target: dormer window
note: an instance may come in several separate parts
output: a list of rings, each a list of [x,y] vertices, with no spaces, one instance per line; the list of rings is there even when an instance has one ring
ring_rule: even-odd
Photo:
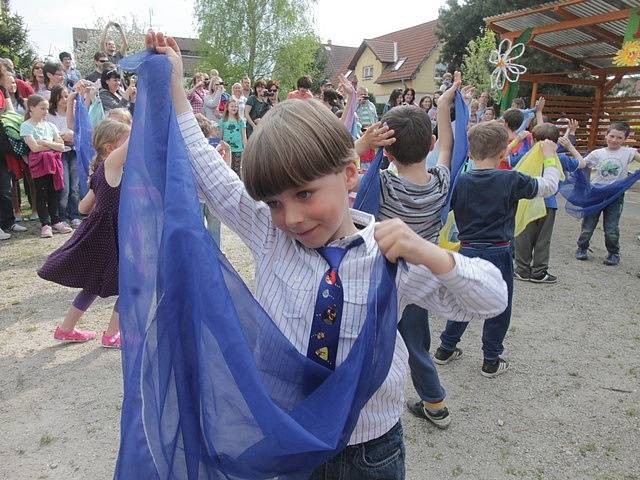
[[[373,66],[367,66],[363,67],[363,79],[372,79],[373,77]]]
[[[398,70],[402,67],[406,60],[406,57],[400,59],[395,63],[393,67],[393,71],[397,71]]]

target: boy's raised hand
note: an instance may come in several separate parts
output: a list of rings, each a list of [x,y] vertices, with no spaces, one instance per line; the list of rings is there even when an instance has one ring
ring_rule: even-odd
[[[557,151],[557,144],[552,141],[548,139],[541,141],[541,150],[543,154],[543,158],[545,159],[550,158],[556,155]]]
[[[442,105],[441,102],[448,104],[452,104],[454,100],[456,91],[460,88],[462,81],[462,77],[461,72],[455,70],[452,86],[444,92],[438,100],[438,105],[439,109]]]
[[[379,121],[371,125],[359,139],[355,143],[355,148],[358,155],[361,155],[367,151],[379,147],[385,147],[395,143],[394,130],[389,129],[387,125]]]
[[[170,36],[166,36],[161,32],[154,32],[153,30],[149,30],[145,36],[145,48],[154,50],[158,53],[165,54],[168,58],[172,65],[173,78],[178,78],[182,83],[183,73],[183,67],[180,49],[174,38]]]

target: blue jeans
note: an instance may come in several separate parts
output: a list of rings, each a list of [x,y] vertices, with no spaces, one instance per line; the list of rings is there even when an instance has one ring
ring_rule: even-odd
[[[578,240],[578,248],[586,250],[589,246],[590,240],[595,229],[599,221],[600,213],[603,215],[603,226],[606,250],[611,254],[619,254],[619,221],[623,209],[624,199],[624,194],[606,207],[600,212],[590,215],[585,215],[582,220],[581,233]]]
[[[405,466],[404,462],[405,452],[402,427],[399,421],[394,427],[382,436],[364,443],[348,446],[339,454],[331,460],[317,468],[312,474],[309,480],[405,480]]]
[[[446,392],[441,385],[438,374],[429,351],[430,347],[430,335],[428,319],[428,311],[414,304],[406,306],[398,325],[398,329],[407,347],[409,358],[410,371],[413,384],[421,400],[432,403],[440,402],[445,398]]]
[[[508,304],[506,309],[499,315],[485,320],[483,326],[482,347],[485,360],[493,362],[504,352],[503,342],[509,327],[512,307],[513,284],[512,246],[495,246],[489,243],[473,243],[469,246],[463,246],[460,250],[460,254],[472,258],[476,257],[484,259],[494,264],[501,272],[508,289]],[[468,322],[460,322],[448,321],[445,329],[440,336],[442,348],[447,351],[453,351],[468,326]]]
[[[203,221],[206,220],[206,225],[211,237],[216,243],[220,248],[221,244],[221,224],[219,219],[211,213],[205,204],[201,204],[202,206]]]
[[[63,153],[62,158],[64,173],[64,187],[60,195],[59,208],[59,214],[62,220],[69,219],[79,219],[80,217],[78,210],[79,194],[79,180],[77,166],[77,159],[75,150]]]

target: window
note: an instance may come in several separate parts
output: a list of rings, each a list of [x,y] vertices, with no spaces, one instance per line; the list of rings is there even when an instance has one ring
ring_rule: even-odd
[[[363,79],[372,79],[373,77],[373,66],[367,66],[363,67]]]
[[[393,71],[396,71],[400,69],[405,62],[406,60],[406,58],[400,58],[395,64],[393,68]]]
[[[439,63],[435,65],[434,74],[434,79],[439,80],[441,79],[444,73],[446,73],[447,69],[446,65],[441,63]]]

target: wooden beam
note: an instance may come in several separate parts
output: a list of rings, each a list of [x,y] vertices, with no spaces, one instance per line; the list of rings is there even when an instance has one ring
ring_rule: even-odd
[[[583,60],[587,60],[606,59],[615,57],[615,54],[603,54],[601,55],[592,55],[584,57],[582,57]]]
[[[597,88],[596,91],[594,104],[592,112],[591,125],[589,131],[588,145],[587,147],[589,151],[592,151],[596,145],[598,133],[599,122],[599,118],[601,111],[601,107],[603,96],[604,96],[602,88]]]
[[[533,7],[525,10],[518,10],[506,13],[505,14],[492,17],[485,18],[485,24],[492,29],[492,26],[495,22],[499,22],[536,13],[543,13],[552,10],[558,6],[557,4],[546,4],[537,7]],[[567,0],[560,5],[562,6],[568,6],[586,2],[586,0]]]
[[[535,107],[538,94],[538,83],[534,81],[532,85],[531,99],[530,104],[530,108],[534,108]]]
[[[623,75],[636,73],[640,73],[640,66],[635,66],[631,67],[611,67],[594,69],[590,72],[594,75],[606,75],[608,76],[621,74]]]
[[[535,27],[532,31],[532,36],[576,28],[587,27],[610,22],[626,19],[630,16],[632,9],[628,8],[629,9],[618,10],[602,14],[585,17],[580,17],[576,16],[576,18],[555,23]],[[511,32],[509,33],[515,37],[516,37],[522,34],[524,30]]]
[[[616,34],[596,25],[584,27],[584,30],[591,34],[595,35],[597,38],[618,48],[622,45],[623,37]],[[555,12],[560,16],[566,20],[573,20],[582,18],[575,14],[566,10],[561,7],[556,7]]]
[[[602,89],[602,92],[603,96],[607,94],[610,90],[622,80],[623,76],[622,74],[617,74],[614,78],[610,80],[605,83]]]
[[[520,80],[531,82],[550,84],[577,85],[585,86],[602,87],[603,83],[601,80],[591,79],[569,78],[570,77],[540,74],[524,74],[520,76]]]

